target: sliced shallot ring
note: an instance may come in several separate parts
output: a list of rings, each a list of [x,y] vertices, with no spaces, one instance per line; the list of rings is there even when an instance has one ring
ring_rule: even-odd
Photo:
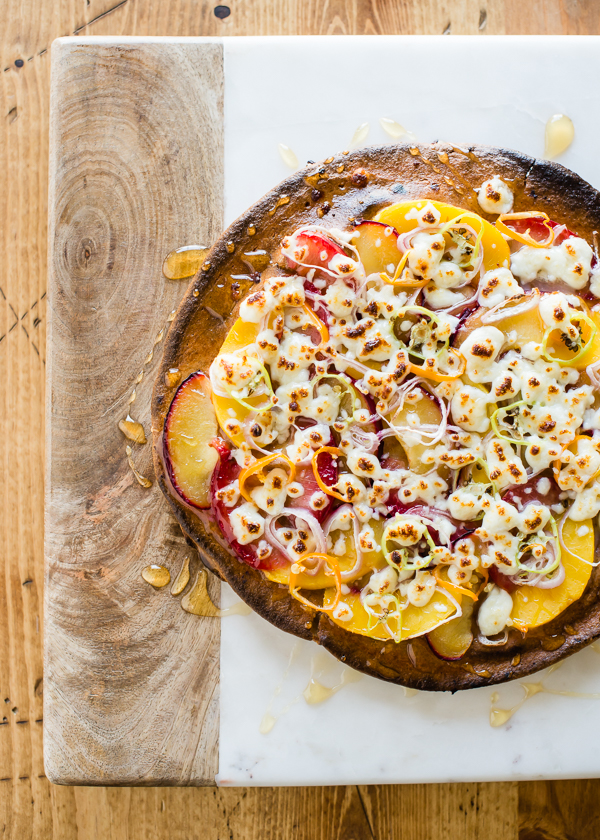
[[[505,629],[501,638],[497,640],[492,640],[488,637],[480,633],[478,635],[478,641],[483,645],[492,647],[493,646],[501,646],[507,643],[508,638],[508,634]]]
[[[505,319],[525,312],[538,306],[540,295],[539,289],[534,288],[530,294],[530,299],[514,306],[508,307],[505,313],[504,308],[509,302],[517,300],[527,295],[522,294],[516,295],[501,302],[490,309],[481,316],[481,322],[486,325],[500,321]]]

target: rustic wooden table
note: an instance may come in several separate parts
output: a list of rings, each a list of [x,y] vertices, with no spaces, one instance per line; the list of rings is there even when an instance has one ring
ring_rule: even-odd
[[[538,840],[585,840],[600,837],[599,781],[268,789],[74,788],[51,786],[45,777],[42,756],[42,638],[44,406],[47,176],[50,43],[58,36],[75,34],[106,35],[423,34],[600,34],[599,0],[445,0],[227,0],[228,6],[199,0],[0,0],[0,369],[1,557],[4,564],[0,590],[0,831],[5,838],[59,838],[63,840],[193,840],[269,840],[293,835],[298,840],[361,840],[367,838]]]

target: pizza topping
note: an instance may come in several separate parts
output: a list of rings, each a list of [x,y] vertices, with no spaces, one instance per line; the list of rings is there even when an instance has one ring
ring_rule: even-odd
[[[560,244],[546,248],[526,246],[516,251],[511,257],[511,271],[522,283],[531,283],[538,279],[542,279],[552,283],[563,282],[575,290],[581,290],[589,283],[593,251],[590,245],[584,240],[575,236],[571,236]]]
[[[478,288],[477,299],[480,306],[493,308],[507,299],[522,294],[522,290],[512,273],[508,268],[500,267],[486,272],[481,281]]]
[[[486,213],[493,214],[504,214],[509,213],[512,209],[514,198],[512,191],[506,183],[498,176],[494,176],[493,178],[486,180],[478,190],[478,202],[480,206]]]
[[[493,586],[479,610],[477,620],[480,631],[484,637],[490,637],[496,635],[502,632],[510,621],[510,616],[513,606],[512,598],[508,592],[498,586]]]
[[[569,290],[595,292],[591,247],[567,229],[534,212],[511,213],[513,197],[508,185],[495,176],[478,190],[481,209],[500,215],[496,228],[475,213],[429,201],[400,203],[345,231],[310,225],[288,233],[281,246],[283,265],[240,304],[240,318],[211,367],[210,378],[218,423],[231,444],[222,446],[211,499],[217,520],[237,555],[282,585],[308,609],[324,611],[348,631],[398,641],[474,615],[484,644],[511,626],[516,594],[527,587],[530,600],[559,589],[569,572],[565,562],[573,537],[564,522],[585,523],[600,512],[600,407],[595,369],[597,323],[585,300]],[[538,279],[567,285],[554,291],[527,290]]]

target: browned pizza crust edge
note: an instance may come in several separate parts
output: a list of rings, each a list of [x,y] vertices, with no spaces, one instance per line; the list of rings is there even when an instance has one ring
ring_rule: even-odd
[[[508,643],[501,648],[487,648],[476,641],[460,661],[444,661],[435,655],[423,636],[397,645],[350,633],[334,624],[328,616],[313,611],[291,598],[286,587],[273,582],[229,553],[214,521],[205,526],[194,512],[171,492],[162,457],[162,434],[165,418],[176,389],[166,384],[165,375],[171,367],[179,369],[183,379],[196,370],[207,371],[237,315],[238,303],[259,278],[257,270],[264,257],[256,251],[277,252],[282,236],[305,223],[344,228],[356,219],[373,217],[380,207],[400,200],[427,199],[442,201],[476,211],[485,218],[473,189],[495,174],[506,180],[515,194],[515,210],[541,209],[594,244],[600,225],[600,194],[579,176],[556,163],[534,159],[517,152],[476,145],[459,149],[443,142],[430,145],[399,145],[369,148],[340,154],[302,170],[280,183],[234,222],[212,248],[202,269],[193,279],[177,311],[167,337],[152,399],[152,428],[156,477],[184,533],[197,547],[205,566],[229,583],[245,602],[274,625],[301,638],[314,640],[355,669],[392,682],[422,690],[458,690],[489,685],[531,674],[573,653],[600,636],[599,569],[595,568],[583,596],[554,620],[524,636],[511,628]]]

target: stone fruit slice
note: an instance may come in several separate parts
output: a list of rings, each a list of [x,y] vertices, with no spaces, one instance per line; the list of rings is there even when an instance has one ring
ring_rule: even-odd
[[[542,589],[524,586],[517,588],[513,595],[513,609],[510,617],[515,621],[530,628],[536,627],[547,623],[555,618],[571,604],[580,598],[583,593],[591,575],[594,558],[594,531],[592,519],[581,522],[566,520],[563,529],[563,542],[568,551],[562,551],[562,562],[565,568],[566,576],[562,584],[552,589]]]
[[[500,232],[490,223],[473,213],[469,213],[462,208],[436,201],[429,202],[440,212],[439,225],[443,225],[460,215],[462,216],[461,221],[473,227],[474,231],[479,231],[479,226],[483,221],[483,233],[481,241],[484,255],[483,264],[486,271],[502,266],[509,267],[510,253],[508,245]],[[391,226],[401,235],[417,228],[416,211],[423,209],[428,202],[424,200],[400,202],[386,207],[376,215],[375,220]]]
[[[210,507],[210,484],[213,471],[218,460],[218,452],[209,444],[217,436],[217,422],[211,399],[211,391],[209,379],[200,371],[189,376],[178,389],[172,402],[167,416],[165,428],[165,453],[168,472],[174,488],[187,503],[200,509]]]
[[[428,439],[410,431],[411,427],[418,431],[424,424],[436,429],[441,425],[442,417],[438,402],[423,392],[419,392],[422,396],[415,402],[405,401],[404,405],[391,417],[391,426],[401,429],[396,436],[386,439],[384,448],[385,452],[402,460],[402,453],[405,453],[409,468],[416,473],[423,474],[429,472],[432,468],[431,464],[424,464],[421,459],[423,454],[429,449]],[[398,449],[398,443],[402,445]]]
[[[241,428],[243,422],[249,413],[249,411],[232,398],[213,394],[212,399],[218,423],[236,447],[240,447],[244,442],[244,438]],[[232,353],[254,343],[259,332],[259,324],[250,323],[238,318],[233,325],[220,349],[218,354]],[[238,420],[239,427],[232,431],[231,427],[226,425],[226,421],[234,418]],[[264,397],[258,397],[257,403],[264,401]]]
[[[397,246],[398,233],[390,225],[375,221],[364,221],[356,226],[352,244],[356,247],[367,276],[374,273],[385,272],[389,275],[393,276],[401,256],[400,252]]]
[[[402,620],[401,639],[403,640],[423,635],[432,631],[442,621],[450,616],[456,611],[456,607],[444,593],[436,591],[427,605],[423,607],[416,607],[409,605],[402,613]],[[329,615],[332,621],[339,626],[354,633],[365,635],[378,640],[387,641],[391,640],[391,635],[381,623],[369,627],[370,616],[364,608],[358,593],[351,592],[340,599],[352,610],[352,618],[347,622]],[[334,587],[324,591],[323,606],[327,607],[334,602],[336,591]],[[395,622],[391,621],[392,629],[396,631]]]
[[[434,629],[427,635],[427,639],[433,651],[442,659],[451,661],[460,659],[468,650],[473,640],[472,625],[472,618],[474,601],[468,597],[463,596],[461,602],[462,615]]]

